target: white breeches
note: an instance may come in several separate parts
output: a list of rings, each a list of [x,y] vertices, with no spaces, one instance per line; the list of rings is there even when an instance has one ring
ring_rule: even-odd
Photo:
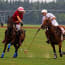
[[[52,20],[52,25],[57,26],[59,25],[56,20]],[[61,28],[63,35],[65,32],[64,28],[62,26]]]
[[[57,26],[59,25],[57,21],[56,20],[52,20],[52,25]]]
[[[20,24],[16,24],[16,29],[19,30],[20,30],[20,26],[21,28]]]
[[[63,35],[65,32],[64,28],[62,26],[61,28]]]

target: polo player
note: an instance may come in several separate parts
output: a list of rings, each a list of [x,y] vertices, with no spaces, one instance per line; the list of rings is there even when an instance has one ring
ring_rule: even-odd
[[[14,24],[15,22],[16,32],[19,33],[20,33],[21,26],[23,26],[23,21],[22,21],[24,13],[25,13],[25,11],[23,7],[18,7],[17,9],[12,16],[13,22]],[[5,39],[1,42],[5,43],[5,40],[7,39]],[[17,33],[17,35],[18,35],[18,34]],[[11,44],[10,43],[10,45],[11,45]]]
[[[43,26],[44,20],[49,18],[50,19],[53,26],[59,26],[58,21],[57,23],[56,16],[54,14],[50,13],[48,13],[46,9],[43,9],[41,12],[42,16],[43,14],[42,21],[41,28]],[[63,27],[59,27],[61,30],[63,35],[65,32],[65,31]],[[46,31],[47,41],[45,42],[49,43],[49,41],[48,37],[49,37]]]
[[[13,19],[13,21],[16,25],[16,29],[19,30],[20,30],[20,26],[21,28],[20,24],[23,25],[23,20],[22,22],[23,16],[23,15],[25,12],[24,8],[22,7],[18,7],[16,11],[14,13],[12,17]]]

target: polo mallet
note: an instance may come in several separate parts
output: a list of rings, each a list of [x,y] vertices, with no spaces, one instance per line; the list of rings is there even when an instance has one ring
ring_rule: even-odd
[[[35,34],[28,48],[26,49],[28,50],[24,50],[24,53],[27,54],[29,48],[30,50],[31,47],[33,42],[37,35],[40,30],[41,29],[38,29]]]

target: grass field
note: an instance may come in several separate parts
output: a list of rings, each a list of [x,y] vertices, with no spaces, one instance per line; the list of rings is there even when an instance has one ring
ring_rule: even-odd
[[[19,49],[18,53],[18,57],[16,58],[14,58],[12,57],[14,53],[14,47],[12,46],[10,50],[10,52],[6,52],[4,58],[0,58],[0,65],[65,65],[65,57],[64,55],[61,59],[58,52],[58,46],[56,46],[58,58],[57,59],[53,59],[53,52],[52,47],[45,42],[46,41],[46,37],[43,30],[40,31],[36,37],[31,47],[31,48],[28,49],[28,53],[26,54],[25,55],[24,50],[28,48],[32,40],[37,29],[25,29],[26,31],[26,38],[22,45]],[[0,28],[0,57],[1,55],[3,50],[4,44],[2,44],[2,40],[4,39],[4,34],[5,28]],[[65,51],[65,43],[63,42],[62,50]]]

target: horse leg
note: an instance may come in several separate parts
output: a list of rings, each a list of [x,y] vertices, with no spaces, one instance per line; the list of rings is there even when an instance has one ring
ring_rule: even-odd
[[[46,41],[49,45],[49,39],[48,30],[46,30],[45,35],[46,33],[47,41]]]
[[[55,45],[53,44],[52,46],[54,54],[54,59],[58,58],[57,57],[56,50],[55,49]]]
[[[8,44],[8,47],[7,52],[9,52],[11,44],[14,42],[15,38]]]
[[[3,58],[6,50],[7,44],[6,42],[4,48],[2,55],[1,54],[1,58]]]
[[[14,44],[15,50],[15,54],[14,52],[13,58],[16,58],[18,55],[18,49],[19,47],[15,45]]]
[[[61,49],[62,45],[61,46],[62,43],[60,41],[59,45],[59,49],[60,57],[62,57],[62,53]]]
[[[9,52],[11,44],[10,42],[8,45],[7,53],[8,52]]]

